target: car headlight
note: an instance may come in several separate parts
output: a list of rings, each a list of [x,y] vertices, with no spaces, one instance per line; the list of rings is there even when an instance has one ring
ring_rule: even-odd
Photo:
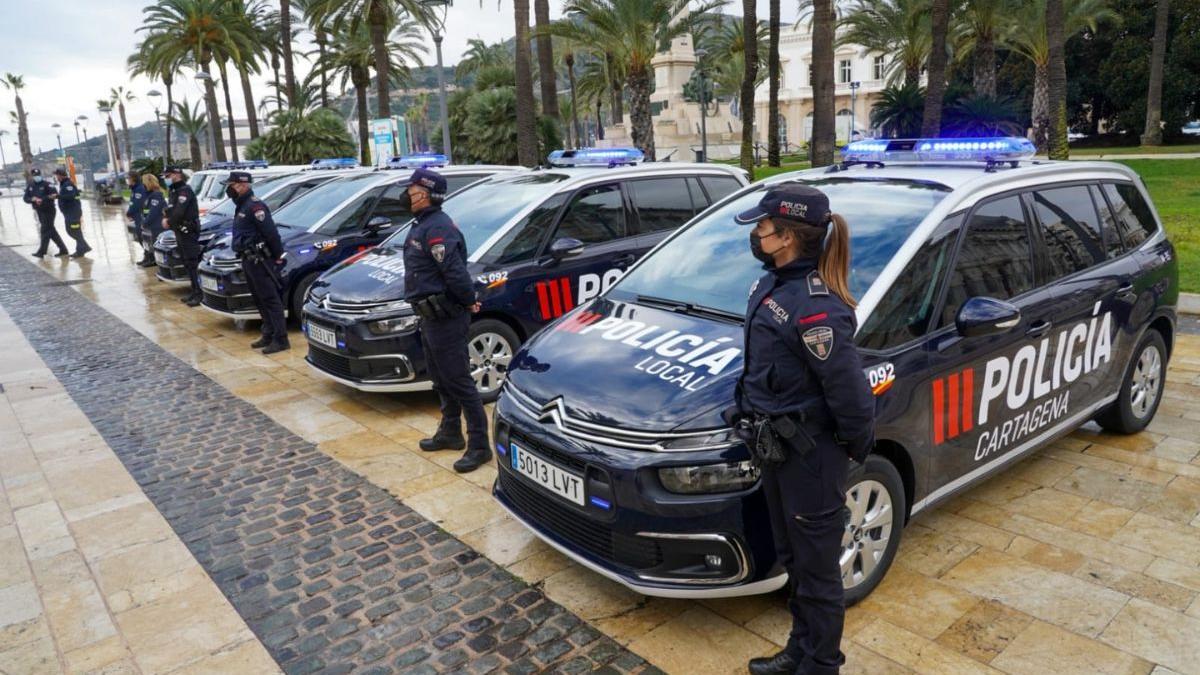
[[[717,493],[739,491],[753,486],[758,479],[761,472],[747,460],[738,463],[659,468],[659,476],[664,488],[671,492],[684,494]]]
[[[386,312],[401,311],[411,309],[411,305],[406,301],[398,301],[385,305],[381,306],[372,310],[378,312]]]
[[[416,315],[409,315],[370,322],[367,325],[369,331],[374,335],[386,335],[406,332],[416,328],[419,320]]]
[[[664,451],[679,451],[704,449],[708,450],[729,447],[739,442],[731,429],[722,429],[707,435],[698,435],[664,440],[659,444]]]

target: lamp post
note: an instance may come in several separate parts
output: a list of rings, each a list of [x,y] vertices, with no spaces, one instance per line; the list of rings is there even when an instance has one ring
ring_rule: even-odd
[[[703,59],[707,54],[706,49],[700,48],[694,51],[697,61],[697,69],[699,73],[700,95],[701,129],[702,150],[701,151],[701,162],[707,162],[707,144],[706,121],[707,98],[708,98]]]
[[[109,165],[113,174],[119,173],[121,169],[118,162],[119,152],[116,145],[115,132],[112,122],[111,115],[112,107],[106,104],[99,107],[97,111],[107,116],[106,123],[106,145],[109,158]]]
[[[51,125],[51,128],[55,130],[57,142],[60,154],[65,168],[65,152],[63,149],[61,141],[61,124],[56,122]]]
[[[162,155],[164,168],[169,162],[169,148],[166,144],[165,128],[162,124],[158,102],[161,94],[158,90],[152,89],[145,95],[151,100],[154,107],[156,119],[156,124],[163,133],[163,146],[164,150]]]
[[[853,136],[856,130],[856,93],[861,85],[861,81],[851,81],[849,84],[851,95],[851,128],[848,137],[848,142],[854,140]]]
[[[86,189],[94,189],[94,183],[93,177],[94,165],[92,161],[86,126],[88,119],[87,115],[81,115],[76,118],[75,123],[78,137],[78,131],[82,128],[85,152],[85,159],[87,166],[84,175]]]
[[[3,137],[10,133],[6,130],[0,129],[0,177],[6,180],[7,176],[7,172],[6,167],[7,163],[4,157],[3,146]]]
[[[444,74],[442,51],[442,44],[445,22],[452,0],[419,0],[422,5],[432,10],[430,15],[434,22],[429,25],[436,48],[437,62],[437,75],[439,90],[439,110],[441,118],[443,151],[449,163],[452,157],[451,140],[448,116],[447,98]],[[437,10],[442,10],[439,19]]]

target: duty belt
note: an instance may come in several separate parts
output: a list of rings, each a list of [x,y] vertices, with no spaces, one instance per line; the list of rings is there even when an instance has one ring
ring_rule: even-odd
[[[414,312],[423,319],[428,320],[447,319],[452,318],[460,314],[463,308],[455,303],[446,294],[432,294],[411,302]]]

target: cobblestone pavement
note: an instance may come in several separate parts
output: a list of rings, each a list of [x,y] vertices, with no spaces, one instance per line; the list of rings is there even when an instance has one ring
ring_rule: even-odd
[[[1147,432],[1118,437],[1088,426],[949,503],[922,514],[907,528],[893,570],[874,595],[849,611],[843,648],[849,658],[844,673],[970,672],[1047,673],[1200,673],[1200,438],[1200,337],[1180,335],[1173,355],[1164,402]],[[436,425],[436,407],[428,394],[374,395],[355,392],[312,375],[304,362],[303,336],[294,335],[292,351],[266,358],[246,347],[258,331],[178,304],[179,290],[154,281],[153,274],[131,266],[136,256],[111,209],[86,211],[85,222],[97,223],[91,262],[48,260],[38,267],[99,306],[297,435],[317,445],[319,452],[348,467],[615,641],[666,672],[683,673],[741,673],[748,658],[773,652],[787,637],[787,615],[779,595],[697,602],[642,597],[572,564],[494,508],[488,490],[496,474],[492,465],[462,477],[449,470],[455,453],[421,453],[414,443]],[[0,240],[24,256],[33,249],[35,230],[24,210],[0,200]]]
[[[11,250],[0,248],[0,303],[185,544],[281,666],[289,673],[488,672],[504,667],[509,672],[647,671],[655,669],[529,586],[269,418],[64,285],[56,283]]]

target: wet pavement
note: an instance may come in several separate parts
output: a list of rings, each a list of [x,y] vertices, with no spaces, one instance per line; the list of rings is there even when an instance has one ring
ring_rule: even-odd
[[[267,357],[248,349],[258,330],[179,303],[181,292],[132,264],[141,256],[125,234],[117,208],[85,205],[85,231],[96,249],[86,260],[31,259],[37,228],[20,200],[0,199],[0,304],[49,370],[35,376],[95,431],[82,446],[90,454],[110,447],[127,473],[98,479],[139,488],[146,519],[128,521],[130,532],[167,525],[192,558],[177,565],[203,574],[225,600],[226,618],[210,619],[228,639],[205,638],[170,665],[142,660],[128,637],[122,655],[142,672],[169,672],[181,664],[227,672],[263,672],[255,667],[219,666],[217,657],[258,643],[288,672],[386,665],[397,672],[509,669],[644,667],[642,660],[671,673],[742,673],[747,658],[772,653],[786,639],[788,616],[779,595],[697,602],[645,598],[582,569],[544,545],[491,503],[494,465],[461,477],[449,469],[457,453],[421,453],[415,442],[435,428],[437,410],[431,394],[365,395],[318,378],[304,364],[303,336],[294,333],[292,351]],[[1200,339],[1186,334],[1178,341],[1159,415],[1146,432],[1126,438],[1086,427],[909,525],[890,576],[872,596],[847,614],[845,672],[1200,672],[1200,443]],[[57,585],[34,583],[50,630],[31,639],[26,614],[10,612],[7,597],[21,597],[27,613],[31,589],[7,574],[12,558],[0,556],[0,665],[13,653],[41,653],[58,638],[49,600]],[[0,413],[0,438],[26,439],[37,457],[36,434],[59,430],[56,418],[16,422]],[[73,534],[72,506],[54,491],[0,508],[0,537],[23,508],[55,502]],[[94,583],[115,628],[122,633],[123,597],[100,576]],[[5,441],[0,467],[5,487],[27,479]],[[77,670],[60,644],[45,671]],[[0,367],[0,386],[20,392],[22,374]],[[241,643],[234,618],[257,638]],[[172,441],[173,424],[186,431],[188,442]]]

